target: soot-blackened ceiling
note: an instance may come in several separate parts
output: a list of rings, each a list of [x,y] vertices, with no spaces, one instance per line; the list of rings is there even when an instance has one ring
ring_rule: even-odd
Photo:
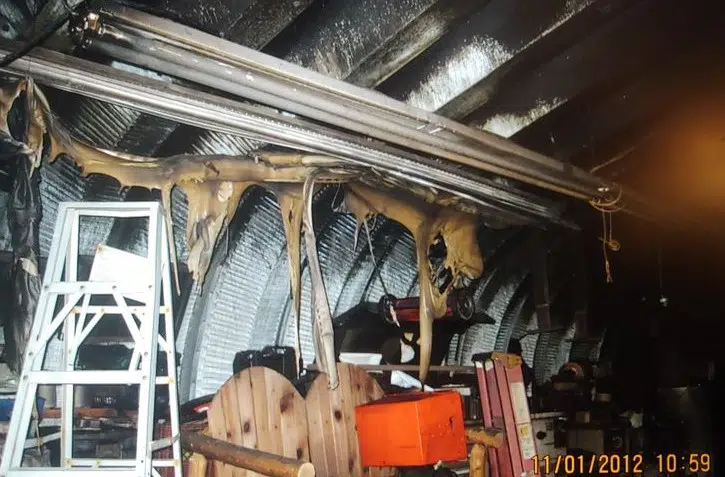
[[[627,181],[630,164],[655,166],[637,152],[662,130],[663,119],[691,97],[694,81],[712,70],[718,42],[719,1],[554,0],[543,2],[520,0],[409,0],[394,2],[379,0],[182,0],[123,3],[175,20],[354,84],[377,89],[395,98],[503,136],[542,153]],[[255,188],[246,194],[228,234],[220,240],[224,252],[216,254],[204,292],[189,291],[180,332],[184,358],[182,391],[192,397],[213,391],[230,374],[232,352],[264,342],[290,343],[290,302],[282,227],[274,198]],[[242,155],[265,146],[251,139],[200,130],[126,108],[49,90],[53,108],[78,138],[98,146],[144,155],[166,155],[182,153]],[[521,336],[537,326],[531,288],[531,271],[520,250],[527,248],[529,230],[488,231],[481,241],[488,267],[476,291],[479,302],[497,321],[497,325],[482,325],[466,335],[455,359],[465,361],[475,350],[505,348],[511,336]],[[319,248],[333,310],[339,313],[361,300],[375,301],[384,292],[365,247],[352,251],[353,218],[327,211],[334,190],[324,190],[316,200]],[[60,200],[137,200],[149,197],[146,192],[132,189],[119,194],[116,184],[100,176],[84,180],[68,162],[42,168],[43,220],[41,227],[41,250],[47,254],[54,218],[54,203]],[[382,219],[371,231],[381,275],[393,294],[403,296],[417,291],[412,237],[399,225]],[[17,1],[0,4],[0,36],[25,40],[64,11],[64,1]],[[564,331],[523,339],[526,356],[537,363],[537,377],[544,377],[569,355],[574,321],[569,317],[560,320],[569,327]],[[100,241],[137,247],[145,241],[137,229],[109,223],[92,224],[85,236],[88,247]],[[570,282],[576,272],[561,266],[551,280],[552,300],[569,301],[576,292]],[[173,212],[177,250],[184,251],[185,197],[176,190]],[[309,280],[304,271],[303,305],[305,356],[311,358]],[[568,239],[551,239],[551,255],[560,256]],[[584,356],[597,346],[575,342],[574,352]],[[113,61],[114,67],[173,80]],[[68,48],[68,43],[52,39],[54,48]],[[8,250],[7,235],[0,231],[0,243]],[[689,55],[694,51],[705,51],[698,62]]]

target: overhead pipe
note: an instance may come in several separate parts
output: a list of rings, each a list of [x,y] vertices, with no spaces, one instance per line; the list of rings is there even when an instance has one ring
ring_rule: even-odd
[[[451,167],[433,159],[335,130],[262,107],[248,104],[121,70],[42,48],[34,48],[32,52],[0,70],[20,76],[30,76],[40,83],[66,91],[131,108],[184,124],[223,133],[241,136],[273,144],[324,154],[345,160],[352,165],[372,167],[400,180],[426,187],[447,191],[471,202],[494,217],[515,222],[545,220],[571,227],[575,226],[560,218],[553,203],[539,197],[517,191],[468,171]],[[5,55],[18,48],[17,42],[2,40],[0,44],[0,55]]]
[[[571,165],[562,163],[519,146],[510,141],[411,106],[371,90],[355,86],[292,64],[279,59],[165,19],[124,7],[104,7],[98,12],[90,13],[84,24],[75,27],[76,38],[85,47],[137,65],[191,81],[396,145],[580,199],[618,196],[630,212],[651,211],[652,204],[628,191]]]

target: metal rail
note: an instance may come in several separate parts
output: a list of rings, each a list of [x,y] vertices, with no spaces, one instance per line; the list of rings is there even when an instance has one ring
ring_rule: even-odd
[[[320,125],[267,108],[243,103],[185,87],[142,76],[42,48],[36,48],[28,55],[1,70],[20,76],[29,75],[40,83],[66,91],[136,109],[143,112],[209,130],[243,136],[270,143],[319,153],[342,159],[354,165],[372,167],[401,180],[450,192],[470,201],[492,216],[513,221],[547,220],[572,225],[561,220],[553,203],[537,196],[518,191],[468,170],[424,156]],[[0,56],[17,47],[16,42],[0,41]]]
[[[195,82],[412,150],[520,181],[559,193],[586,200],[620,191],[618,187],[571,165],[562,163],[519,146],[510,141],[411,106],[374,91],[352,85],[168,20],[124,7],[104,7],[97,13],[91,13],[95,21],[86,23],[91,26],[82,30],[81,43],[88,47],[122,60]],[[630,212],[641,211],[651,212],[652,205],[629,191],[621,191],[621,201],[630,208]]]

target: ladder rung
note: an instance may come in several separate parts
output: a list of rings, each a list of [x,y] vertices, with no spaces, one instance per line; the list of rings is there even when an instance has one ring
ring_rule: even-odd
[[[123,311],[127,311],[135,315],[146,315],[146,306],[138,306],[130,305],[124,308],[124,307],[112,305],[90,305],[86,307],[86,312],[89,314],[103,313],[104,314],[119,314]],[[72,313],[79,314],[83,311],[83,306],[77,306],[72,309]],[[162,306],[160,308],[160,313],[165,312],[164,308],[167,308]]]
[[[141,384],[143,375],[142,371],[109,371],[105,370],[97,371],[92,371],[85,370],[81,371],[36,371],[29,373],[28,378],[32,383],[53,385],[68,384],[86,385],[91,384]]]
[[[147,292],[153,287],[150,283],[143,283],[143,280],[138,282],[58,282],[44,285],[44,290],[50,293],[63,294],[77,293],[82,292],[92,294],[109,294],[116,292],[122,295],[139,294]]]
[[[167,448],[171,446],[179,439],[178,433],[176,436],[163,438],[150,442],[151,452],[157,451],[161,449]]]
[[[70,477],[76,475],[84,477],[104,477],[111,474],[115,477],[137,477],[137,473],[135,468],[114,468],[108,467],[87,469],[89,468],[68,468],[46,467],[24,467],[22,468],[11,468],[4,477],[12,477],[15,475],[30,475],[34,476],[41,475],[52,475],[56,474]]]
[[[85,468],[84,470],[90,468],[100,468],[117,467],[131,468],[135,467],[136,462],[132,459],[70,459],[70,466]],[[175,463],[173,459],[152,459],[152,467],[173,467]]]
[[[115,467],[118,468],[135,468],[136,462],[132,459],[70,459],[68,464],[72,467],[95,468]]]

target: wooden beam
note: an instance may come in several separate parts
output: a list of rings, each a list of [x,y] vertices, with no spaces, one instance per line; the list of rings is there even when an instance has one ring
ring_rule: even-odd
[[[480,445],[491,448],[500,448],[503,444],[504,433],[500,430],[494,429],[470,429],[465,429],[466,439],[471,442],[477,445]]]
[[[181,432],[181,441],[184,448],[188,450],[225,463],[230,465],[259,473],[271,477],[315,477],[315,467],[309,462],[305,462],[253,449],[243,447],[196,433],[190,432]]]

